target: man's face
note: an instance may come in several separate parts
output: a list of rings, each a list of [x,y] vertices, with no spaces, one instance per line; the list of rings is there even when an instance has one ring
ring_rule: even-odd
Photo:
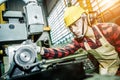
[[[81,17],[80,19],[79,19],[73,24],[69,27],[70,30],[77,38],[81,38],[83,36],[82,31],[82,27],[85,27],[83,25],[83,21]]]

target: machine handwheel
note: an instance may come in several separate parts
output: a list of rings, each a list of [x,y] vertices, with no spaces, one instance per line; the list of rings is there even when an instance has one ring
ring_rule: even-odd
[[[36,56],[35,57],[35,52],[33,48],[29,46],[23,46],[18,49],[17,50],[15,53],[14,58],[15,63],[19,66],[21,67],[32,64],[33,63],[34,63]]]

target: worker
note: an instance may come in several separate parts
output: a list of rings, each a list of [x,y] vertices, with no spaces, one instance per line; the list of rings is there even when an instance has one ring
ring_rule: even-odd
[[[120,53],[120,26],[116,25],[118,24],[110,23],[97,23],[91,26],[89,22],[90,22],[89,19],[88,15],[85,11],[84,9],[79,6],[69,6],[65,11],[64,16],[64,20],[66,27],[68,27],[71,32],[75,35],[75,37],[70,44],[66,45],[64,48],[42,48],[40,54],[46,58],[50,59],[55,58],[59,58],[67,56],[74,53],[80,48],[82,48],[90,53],[98,60],[99,64],[99,73],[105,75],[115,75],[117,71],[119,68],[120,61],[119,57]]]

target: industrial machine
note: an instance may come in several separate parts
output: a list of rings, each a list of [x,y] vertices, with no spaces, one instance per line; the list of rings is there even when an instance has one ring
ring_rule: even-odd
[[[33,67],[28,68],[28,66],[28,65],[33,63],[37,61],[36,57],[39,49],[36,49],[39,47],[32,41],[34,40],[29,39],[29,36],[39,34],[37,35],[41,35],[43,32],[44,21],[43,18],[42,10],[41,6],[38,5],[37,0],[21,0],[26,4],[23,7],[23,11],[17,11],[7,10],[3,11],[3,15],[2,16],[4,21],[6,21],[6,23],[4,24],[0,24],[0,46],[2,46],[6,45],[8,46],[3,48],[5,48],[4,55],[5,53],[8,57],[8,60],[10,65],[9,66],[9,70],[4,74],[7,74],[8,78],[8,79],[12,77],[14,76],[12,75],[18,75],[23,74],[23,73],[25,69],[25,72],[32,69],[33,71]],[[1,4],[6,2],[9,0],[1,0],[0,3]],[[16,59],[15,57],[16,54]],[[26,64],[27,66],[25,66]]]
[[[14,45],[7,48],[6,49],[6,53],[8,53],[10,63],[9,67],[10,66],[9,70],[3,75],[2,74],[1,79],[10,80],[32,80],[34,77],[34,80],[36,80],[40,78],[42,80],[57,80],[55,79],[62,80],[73,80],[73,79],[77,80],[81,80],[87,77],[91,77],[92,76],[91,74],[97,71],[98,71],[98,64],[95,63],[96,61],[93,57],[91,61],[91,59],[88,54],[88,53],[81,50],[79,50],[73,55],[67,57],[54,59],[47,60],[43,59],[42,60],[38,60],[37,53],[40,53],[40,47],[38,46],[30,40],[26,40],[28,41],[24,41],[21,45]],[[80,53],[84,53],[85,54],[80,54]],[[68,77],[69,76],[71,77]]]
[[[37,58],[37,53],[41,51],[40,50],[38,46],[30,40],[27,40],[22,43],[22,44],[10,46],[7,48],[6,47],[6,52],[9,57],[9,64],[10,62],[9,66],[9,70],[1,77],[4,78],[9,79],[16,76],[21,75],[28,73],[29,73],[35,70],[39,70],[39,66],[35,67],[36,66]],[[34,63],[35,63],[34,65],[33,63]]]
[[[28,5],[26,5],[23,7],[24,11],[25,12],[19,11],[4,11],[3,14],[3,19],[8,22],[5,24],[0,24],[0,43],[4,42],[17,41],[27,40],[29,35],[36,34],[40,34],[38,33],[43,32],[43,27],[44,23],[43,19],[42,10],[40,6],[39,7],[36,0],[22,0]],[[1,1],[5,1],[7,0],[3,0]]]
[[[36,0],[22,0],[24,1],[26,5],[23,7],[24,13],[20,11],[4,11],[3,14],[3,19],[8,22],[5,24],[0,24],[0,44],[13,43],[5,47],[5,52],[8,57],[9,61],[9,69],[6,73],[1,76],[1,79],[13,80],[32,80],[34,77],[34,80],[37,80],[38,78],[38,77],[42,80],[80,80],[86,77],[87,77],[86,72],[90,73],[95,71],[98,68],[96,67],[98,66],[94,65],[95,59],[94,62],[90,59],[87,52],[82,52],[87,54],[78,54],[63,58],[57,59],[48,60],[42,59],[43,60],[38,60],[38,56],[37,56],[40,51],[41,46],[39,46],[34,42],[30,39],[28,39],[28,36],[34,34],[41,34],[43,31],[44,20],[43,19],[42,10],[40,6],[39,7]],[[1,0],[0,3],[0,4],[6,1],[7,0]],[[76,52],[79,53],[83,53],[80,51]]]

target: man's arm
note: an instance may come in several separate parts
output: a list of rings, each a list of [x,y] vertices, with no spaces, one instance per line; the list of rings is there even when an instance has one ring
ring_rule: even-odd
[[[80,48],[80,44],[74,39],[71,44],[69,44],[63,48],[43,48],[43,53],[44,51],[43,55],[45,58],[49,58],[50,59],[55,58],[59,58],[67,56],[74,53],[76,51]]]

